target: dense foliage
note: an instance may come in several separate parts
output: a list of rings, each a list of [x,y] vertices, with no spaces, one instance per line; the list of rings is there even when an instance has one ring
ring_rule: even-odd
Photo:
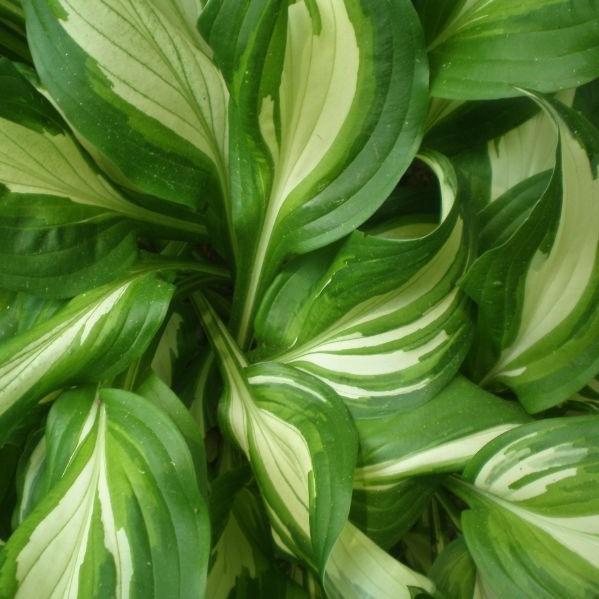
[[[592,599],[599,591],[599,0],[0,0],[0,540],[0,598],[408,599],[412,597]]]

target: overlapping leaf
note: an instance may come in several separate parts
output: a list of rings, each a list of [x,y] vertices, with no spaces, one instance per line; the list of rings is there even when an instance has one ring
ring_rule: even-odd
[[[5,288],[30,292],[48,297],[70,297],[111,280],[130,267],[137,255],[136,236],[137,229],[158,231],[167,234],[181,230],[188,234],[203,235],[206,231],[205,226],[159,213],[141,206],[126,198],[100,174],[67,130],[60,117],[43,97],[39,95],[13,64],[5,60],[0,60],[0,71],[3,93],[0,103],[0,285]]]
[[[232,91],[231,164],[230,219],[236,246],[237,282],[233,324],[243,346],[251,339],[252,318],[261,296],[285,256],[317,249],[347,234],[366,219],[381,205],[413,158],[419,141],[426,107],[427,68],[422,33],[410,1],[326,0],[288,2],[257,0],[241,3],[229,0],[210,1],[201,19],[202,31],[215,50],[215,58],[229,80]]]
[[[517,404],[494,397],[462,377],[458,377],[434,398],[407,413],[400,413],[384,418],[357,421],[361,448],[358,465],[354,475],[354,494],[351,513],[353,521],[360,525],[372,538],[385,547],[393,546],[421,514],[437,485],[439,480],[429,478],[434,474],[461,471],[468,460],[493,438],[527,421],[527,416]]]
[[[599,463],[599,418],[594,415],[576,418],[547,419],[520,427],[501,436],[486,446],[470,462],[464,472],[465,482],[455,481],[451,486],[472,508],[462,514],[463,531],[471,554],[479,570],[496,595],[548,598],[567,596],[591,597],[599,593],[599,498],[596,492]]]
[[[478,372],[486,384],[507,386],[515,391],[527,410],[536,412],[561,402],[587,382],[598,370],[599,316],[595,310],[599,296],[599,176],[597,169],[599,134],[582,116],[558,103],[537,99],[558,127],[559,137],[556,166],[548,186],[518,228],[503,242],[482,255],[473,266],[465,281],[465,289],[479,304],[479,343],[475,353]]]
[[[455,374],[470,343],[470,318],[465,297],[455,284],[465,271],[468,259],[468,236],[457,197],[457,182],[450,162],[439,154],[427,154],[422,157],[439,178],[442,193],[441,222],[437,225],[429,217],[409,218],[389,223],[369,233],[356,232],[339,248],[332,260],[316,255],[289,269],[276,279],[261,308],[256,323],[257,334],[263,346],[262,354],[275,355],[278,361],[294,365],[324,380],[343,397],[355,417],[374,418],[416,405],[434,396]]]
[[[49,94],[82,139],[129,184],[138,189],[169,201],[195,208],[206,207],[208,198],[217,199],[224,176],[227,153],[227,114],[228,94],[220,73],[200,46],[199,37],[193,25],[194,3],[189,1],[167,2],[163,0],[104,0],[93,4],[86,0],[64,0],[49,3],[45,0],[26,0],[25,4],[29,41],[37,71]]]
[[[45,394],[75,382],[108,379],[124,369],[129,362],[143,353],[164,318],[173,290],[172,286],[159,280],[154,275],[140,275],[127,278],[77,297],[49,319],[14,337],[0,346],[0,442],[4,443],[14,428],[25,418],[35,414],[34,408]]]
[[[103,594],[120,598],[171,597],[186,598],[203,597],[209,553],[210,535],[206,504],[198,488],[192,457],[183,437],[168,415],[140,396],[114,389],[96,390],[92,388],[66,392],[54,405],[49,417],[43,444],[38,447],[38,455],[27,473],[25,494],[32,492],[28,486],[34,479],[46,492],[37,494],[37,501],[27,502],[26,516],[5,546],[0,571],[0,597],[82,597]]]
[[[599,47],[599,3],[595,0],[465,0],[453,2],[453,12],[445,11],[443,24],[428,45],[431,67],[431,90],[433,95],[447,98],[468,99],[490,99],[518,95],[517,86],[544,92],[552,92],[578,86],[599,76],[599,62],[596,57]]]

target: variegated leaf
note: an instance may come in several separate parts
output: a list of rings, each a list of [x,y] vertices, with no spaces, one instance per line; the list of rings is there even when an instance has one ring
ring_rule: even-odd
[[[575,418],[547,419],[522,426],[499,437],[487,445],[473,458],[464,471],[464,480],[454,479],[450,486],[471,508],[462,514],[463,532],[473,559],[492,592],[499,597],[519,596],[544,598],[567,597],[593,597],[599,593],[599,496],[597,492],[597,473],[599,469],[599,416],[586,416]]]
[[[16,336],[0,346],[0,444],[5,442],[15,427],[25,418],[35,414],[35,408],[45,394],[75,382],[106,379],[124,369],[129,362],[143,353],[164,318],[173,290],[172,286],[159,280],[154,275],[136,275],[79,296],[70,302],[51,318]]]
[[[200,295],[194,295],[203,324],[219,360],[226,387],[220,406],[222,424],[249,460],[264,499],[275,540],[280,549],[303,560],[322,575],[336,540],[347,519],[351,496],[351,480],[357,449],[357,436],[346,408],[332,390],[316,379],[289,366],[267,363],[250,366],[205,298]]]
[[[253,0],[241,4],[235,0],[213,0],[201,18],[202,31],[215,50],[215,58],[229,79],[234,109],[231,113],[231,171],[230,221],[235,240],[235,256],[238,276],[233,316],[238,339],[243,347],[251,339],[253,315],[265,290],[285,256],[314,250],[346,235],[365,220],[383,203],[413,158],[420,140],[427,99],[427,68],[421,29],[413,8],[409,0],[296,0],[288,2]]]
[[[506,386],[514,390],[528,411],[537,412],[565,400],[599,370],[599,315],[595,309],[599,296],[599,178],[598,164],[599,132],[579,114],[554,101],[536,97],[538,101],[557,127],[559,136],[557,163],[547,188],[516,229],[507,239],[484,254],[472,265],[463,286],[479,305],[479,342],[474,352],[476,376],[492,387]]]
[[[198,489],[192,458],[184,439],[171,419],[152,403],[134,394],[112,389],[84,389],[66,392],[54,405],[50,413],[42,452],[45,460],[45,493],[10,538],[3,552],[3,562],[0,568],[0,597],[74,598],[102,595],[121,598],[172,597],[182,598],[203,597],[209,553],[210,535],[206,504]]]
[[[379,547],[356,527],[348,523],[343,530],[332,553],[326,573],[324,584],[328,596],[332,599],[410,599],[421,590],[431,594],[435,592],[435,586],[429,579],[405,566]]]
[[[454,9],[428,45],[431,67],[431,91],[434,96],[458,99],[490,99],[518,95],[517,86],[544,92],[552,92],[578,86],[599,76],[599,62],[596,57],[599,41],[599,3],[595,0],[464,0],[453,3]]]
[[[0,285],[6,288],[51,297],[71,297],[112,280],[126,271],[137,258],[136,238],[138,230],[160,233],[164,235],[206,236],[206,226],[191,219],[185,220],[147,209],[127,198],[103,177],[68,131],[61,118],[45,99],[37,93],[21,72],[22,68],[0,59],[0,76],[4,90],[0,102]]]
[[[25,0],[29,40],[36,68],[50,96],[81,138],[135,188],[173,202],[196,208],[206,206],[207,197],[217,198],[224,183],[227,157],[227,117],[228,95],[223,79],[207,54],[193,23],[193,14],[197,12],[197,4],[188,0],[168,2],[164,0],[105,0],[95,3],[84,0],[62,0],[50,3],[45,0]]]
[[[527,414],[516,404],[493,396],[464,378],[458,377],[430,401],[406,413],[399,413],[382,418],[357,421],[361,449],[354,477],[354,492],[351,515],[353,521],[384,547],[393,547],[421,514],[438,484],[438,480],[429,478],[435,474],[461,471],[468,460],[492,439],[528,420]]]
[[[262,347],[260,355],[275,356],[278,361],[295,366],[324,380],[342,396],[356,418],[374,418],[416,405],[434,396],[455,374],[469,346],[471,326],[467,302],[464,295],[456,286],[468,263],[468,237],[457,197],[457,182],[450,162],[439,154],[428,153],[421,156],[440,180],[442,203],[439,225],[428,217],[419,219],[407,218],[380,226],[368,233],[355,232],[328,262],[317,256],[301,263],[291,277],[285,272],[275,281],[258,313],[256,328]]]

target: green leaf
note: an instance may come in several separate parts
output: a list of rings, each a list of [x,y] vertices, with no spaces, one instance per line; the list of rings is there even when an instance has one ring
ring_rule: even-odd
[[[430,572],[430,576],[435,583],[438,589],[451,599],[492,599],[493,594],[486,590],[483,582],[477,572],[475,564],[471,557],[464,539],[459,537],[447,546],[435,561]]]
[[[25,0],[29,42],[37,71],[50,96],[82,139],[134,188],[172,202],[195,208],[205,208],[207,197],[218,198],[227,162],[227,114],[228,94],[220,73],[202,49],[189,17],[194,4],[186,1],[170,2],[163,0],[112,0],[93,6],[86,0],[67,1]]]
[[[125,598],[166,597],[203,597],[210,543],[207,507],[198,489],[192,458],[184,439],[169,417],[151,403],[134,394],[112,389],[67,391],[54,405],[49,416],[45,438],[46,481],[47,491],[6,544],[0,575],[0,597],[86,597],[98,594]]]
[[[202,295],[194,295],[195,300],[205,329],[210,338],[220,363],[227,389],[219,404],[222,425],[249,460],[267,508],[275,541],[281,550],[302,559],[322,577],[332,549],[347,520],[351,497],[351,481],[357,449],[357,436],[346,408],[333,391],[315,378],[289,366],[272,363],[265,363],[249,366],[220,320]]]
[[[137,257],[136,234],[139,229],[157,231],[168,234],[181,229],[186,233],[205,234],[205,227],[144,208],[127,199],[99,173],[64,126],[59,116],[43,97],[39,95],[13,63],[0,59],[0,80],[7,90],[0,101],[0,286],[8,289],[33,293],[47,297],[70,297],[107,282],[126,272]]]
[[[275,280],[257,317],[256,330],[263,347],[261,355],[275,356],[277,361],[293,365],[322,379],[341,395],[356,418],[374,418],[410,408],[431,398],[453,378],[469,346],[471,331],[468,303],[456,284],[466,269],[468,258],[468,237],[457,196],[457,181],[449,160],[438,154],[428,153],[421,156],[439,179],[442,196],[440,223],[427,216],[415,220],[408,218],[379,226],[369,233],[355,232],[341,245],[330,265],[323,272],[321,258],[309,258],[298,267],[292,278],[283,273],[283,280]]]
[[[231,174],[230,222],[235,243],[237,282],[233,318],[238,340],[244,348],[250,340],[254,313],[266,287],[287,255],[308,252],[339,239],[369,218],[387,197],[415,155],[421,137],[427,99],[427,67],[422,32],[415,12],[409,0],[384,1],[362,0],[303,0],[287,3],[252,0],[241,4],[235,0],[218,0],[207,5],[208,17],[202,17],[204,34],[215,49],[215,59],[229,77],[232,97],[231,126]]]
[[[599,418],[594,415],[575,418],[547,419],[522,426],[499,437],[490,443],[473,458],[464,471],[464,481],[454,480],[450,487],[468,503],[471,509],[462,514],[463,531],[471,554],[479,570],[495,595],[501,597],[593,597],[599,592],[599,497],[596,492],[599,463]]]
[[[134,391],[139,395],[150,401],[168,415],[176,426],[188,445],[194,464],[197,475],[200,490],[207,490],[208,485],[205,450],[202,434],[186,407],[170,388],[156,374],[152,374]]]
[[[352,506],[352,519],[374,540],[386,548],[396,544],[423,511],[437,485],[437,481],[429,477],[434,474],[461,471],[467,461],[492,439],[529,419],[517,403],[506,401],[487,393],[463,377],[458,377],[430,401],[405,413],[400,412],[383,418],[356,421],[361,449],[354,477],[354,496]],[[414,481],[415,476],[423,478]]]
[[[79,296],[70,302],[50,319],[15,337],[0,346],[0,445],[6,441],[15,427],[25,418],[35,413],[35,407],[45,394],[75,382],[108,379],[121,371],[134,359],[143,353],[165,316],[174,289],[150,274],[127,278]]]
[[[518,95],[517,86],[544,92],[552,92],[578,86],[599,76],[599,63],[596,59],[599,43],[599,3],[594,0],[462,0],[454,3],[455,7],[451,16],[428,46],[431,68],[431,91],[434,96],[459,99],[491,99]]]
[[[28,330],[34,326],[43,322],[51,317],[65,304],[61,300],[49,300],[18,292],[13,292],[0,289],[0,344],[11,338]]]
[[[599,205],[596,200],[599,189],[598,157],[599,153],[599,132],[579,114],[553,101],[536,98],[557,126],[559,134],[556,165],[549,185],[517,230],[503,243],[482,255],[473,265],[464,282],[464,288],[479,303],[478,344],[474,351],[476,357],[475,374],[492,387],[506,386],[512,389],[529,412],[538,412],[564,401],[599,370],[599,316],[595,309],[599,296]]]

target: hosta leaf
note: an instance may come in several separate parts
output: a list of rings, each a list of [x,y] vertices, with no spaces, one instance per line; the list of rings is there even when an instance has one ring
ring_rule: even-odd
[[[544,109],[557,125],[560,143],[557,152],[557,163],[548,187],[518,229],[505,242],[482,255],[472,267],[464,283],[465,289],[479,304],[479,344],[475,351],[477,376],[483,376],[486,384],[507,386],[514,390],[528,411],[537,412],[561,402],[587,382],[599,370],[599,315],[595,309],[599,295],[599,184],[598,162],[599,132],[579,114],[557,103],[538,98]],[[577,131],[585,132],[581,138]]]
[[[198,489],[192,459],[187,445],[175,425],[164,412],[139,396],[114,389],[67,391],[51,409],[45,436],[47,492],[11,537],[5,548],[0,575],[0,597],[89,597],[99,593],[122,598],[169,597],[203,597],[210,542],[207,507]]]
[[[25,33],[24,15],[19,0],[0,0],[0,55],[8,58],[27,62],[31,62],[31,56],[27,44]]]
[[[571,397],[570,400],[586,407],[590,411],[599,412],[599,375],[594,377],[591,381]]]
[[[49,94],[79,135],[136,188],[170,201],[196,208],[206,204],[207,196],[217,196],[219,183],[224,177],[227,149],[227,92],[219,72],[199,45],[190,17],[194,8],[190,1],[168,2],[164,0],[109,0],[93,5],[86,0],[65,0],[49,3],[45,0],[26,0],[25,5],[29,40],[36,68]]]
[[[205,234],[205,226],[164,215],[142,207],[127,199],[104,178],[92,164],[62,123],[59,116],[43,97],[38,94],[12,63],[0,60],[0,79],[6,90],[0,102],[0,286],[10,289],[25,291],[48,297],[70,297],[111,280],[126,271],[137,257],[136,234],[137,229],[161,230],[168,235],[173,229],[198,234]]]
[[[233,102],[231,144],[231,222],[237,246],[235,253],[238,275],[234,313],[234,323],[241,345],[248,344],[256,305],[282,260],[289,254],[306,253],[341,238],[367,219],[385,200],[413,158],[419,143],[426,107],[427,68],[421,29],[411,2],[406,0],[375,2],[371,0],[302,0],[290,2],[246,1],[217,0],[206,5],[207,17],[202,16],[205,35],[215,48],[215,59],[222,65],[231,82]]]
[[[470,318],[464,296],[455,286],[467,266],[468,240],[460,207],[456,200],[457,182],[450,162],[439,154],[427,154],[422,157],[439,178],[442,193],[441,222],[437,225],[430,218],[408,219],[389,223],[369,233],[355,232],[339,249],[329,267],[322,272],[320,258],[312,258],[300,265],[294,279],[275,280],[258,315],[256,328],[264,353],[322,378],[342,396],[355,417],[374,418],[427,401],[454,376],[468,348],[470,340]]]
[[[357,448],[356,433],[346,408],[331,389],[313,377],[288,366],[271,363],[248,366],[224,326],[203,296],[195,295],[202,322],[219,358],[227,389],[221,401],[221,418],[230,435],[249,459],[266,505],[275,540],[282,550],[302,559],[322,576],[332,549],[347,519],[351,496],[351,481]]]
[[[483,580],[477,570],[463,538],[459,537],[448,545],[433,564],[430,575],[440,591],[447,597],[453,599],[492,599],[496,597]]]
[[[424,576],[411,570],[379,547],[356,527],[348,523],[343,530],[331,557],[330,564],[327,570],[324,585],[328,596],[332,599],[362,599],[366,598],[389,599],[409,599],[423,590],[432,594],[435,588],[433,583]]]
[[[395,544],[421,513],[435,488],[437,482],[426,477],[438,473],[459,472],[471,457],[492,439],[529,419],[517,403],[498,399],[462,377],[458,377],[434,398],[409,412],[376,419],[362,420],[357,422],[361,448],[357,468],[354,475],[354,494],[351,517],[376,541],[386,547]],[[413,480],[414,476],[424,477],[420,480]]]
[[[261,502],[247,486],[249,478],[247,469],[239,469],[227,473],[217,478],[212,487],[213,523],[214,542],[207,586],[207,596],[213,599],[228,599],[232,590],[237,587],[243,576],[256,581],[261,575],[271,569],[270,559],[274,559],[272,543],[269,533],[269,524]]]
[[[556,161],[557,138],[555,134],[555,125],[551,118],[545,111],[541,110],[520,125],[493,139],[486,144],[487,153],[489,164],[489,191],[487,201],[492,202],[497,199],[518,184],[532,177],[553,169]],[[566,105],[571,106],[575,96],[573,89],[558,93],[555,97]]]
[[[50,319],[11,339],[0,346],[0,442],[5,442],[14,427],[29,414],[45,394],[74,382],[107,379],[125,368],[129,362],[143,353],[164,318],[173,290],[172,286],[151,275],[140,275],[127,278],[79,296],[70,302]]]
[[[49,300],[18,292],[0,290],[0,344],[15,336],[50,318],[63,306],[64,302],[59,300]]]
[[[173,391],[156,374],[152,374],[134,391],[139,395],[150,401],[171,418],[188,445],[197,475],[200,491],[206,491],[208,484],[207,479],[205,450],[201,431],[185,406]]]
[[[565,597],[594,597],[599,591],[599,497],[597,493],[597,474],[599,467],[599,418],[594,415],[576,418],[548,419],[522,426],[499,437],[485,447],[470,462],[464,472],[464,482],[455,480],[450,487],[472,507],[462,514],[463,530],[468,547],[479,570],[493,592],[499,597],[519,596],[544,598]]]
[[[518,95],[516,85],[543,92],[552,92],[580,85],[599,76],[599,62],[596,58],[599,45],[599,3],[595,0],[464,0],[456,2],[451,16],[428,46],[431,65],[431,90],[434,96],[462,99],[490,99]]]

